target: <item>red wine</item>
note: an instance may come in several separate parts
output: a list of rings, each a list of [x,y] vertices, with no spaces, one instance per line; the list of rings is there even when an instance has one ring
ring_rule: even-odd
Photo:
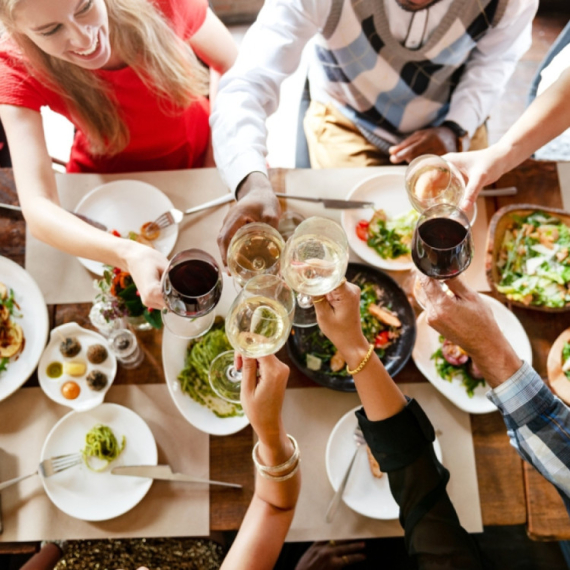
[[[455,220],[447,218],[434,218],[426,221],[416,228],[413,238],[412,251],[412,257],[415,264],[423,273],[433,278],[444,279],[454,277],[466,269],[470,264],[473,252],[471,234],[465,226]]]

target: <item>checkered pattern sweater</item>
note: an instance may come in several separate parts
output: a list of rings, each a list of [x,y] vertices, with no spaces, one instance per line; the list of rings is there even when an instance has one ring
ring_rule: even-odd
[[[317,38],[310,76],[312,97],[318,100],[328,99],[336,102],[340,109],[361,131],[369,140],[381,148],[388,145],[377,139],[387,132],[399,137],[429,126],[436,126],[445,120],[451,96],[462,75],[466,63],[477,42],[489,29],[500,21],[507,4],[506,0],[456,0],[424,45],[418,50],[409,50],[391,36],[383,0],[333,0],[326,24]],[[348,43],[345,38],[355,38]]]

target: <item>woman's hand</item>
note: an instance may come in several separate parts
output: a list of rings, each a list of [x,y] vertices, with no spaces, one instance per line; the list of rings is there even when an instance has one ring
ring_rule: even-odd
[[[270,444],[283,435],[281,412],[290,368],[272,355],[255,360],[236,355],[236,366],[242,370],[241,396],[241,402],[245,412],[259,438],[262,442]]]

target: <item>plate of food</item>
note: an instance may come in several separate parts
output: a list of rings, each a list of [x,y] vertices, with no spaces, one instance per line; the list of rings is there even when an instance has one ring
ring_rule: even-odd
[[[373,519],[391,520],[399,518],[399,508],[391,493],[389,486],[388,476],[381,472],[378,464],[364,443],[359,450],[344,491],[343,500],[346,505],[356,512]],[[336,492],[356,449],[355,442],[353,435],[358,422],[354,412],[360,408],[360,405],[348,412],[338,421],[329,437],[326,449],[326,468],[329,481]],[[434,448],[437,458],[442,462],[442,452],[437,436],[434,442]]]
[[[347,199],[354,200],[370,201],[375,203],[375,210],[367,209],[359,209],[343,210],[341,217],[341,224],[347,235],[350,247],[360,257],[373,266],[392,271],[408,270],[413,267],[410,248],[415,225],[420,214],[412,207],[405,188],[405,169],[394,169],[398,172],[376,175],[361,182],[348,194]],[[474,224],[476,213],[476,205],[472,213],[471,224]]]
[[[9,259],[0,256],[0,401],[8,397],[26,382],[36,367],[46,343],[49,327],[47,307],[39,287],[27,271]]]
[[[560,334],[552,346],[547,359],[547,373],[551,389],[566,403],[570,405],[570,327]]]
[[[110,468],[122,465],[156,465],[158,460],[157,448],[153,434],[144,420],[133,411],[120,405],[107,403],[86,412],[72,411],[59,420],[48,435],[42,449],[40,461],[55,456],[82,452],[84,463],[47,478],[41,479],[49,499],[63,512],[77,519],[89,521],[101,521],[111,519],[126,513],[140,502],[151,487],[152,480],[145,478],[111,475]]]
[[[171,396],[176,406],[185,419],[199,430],[214,435],[228,435],[239,431],[250,424],[241,407],[221,399],[212,391],[208,379],[208,371],[210,363],[218,354],[232,349],[225,334],[224,325],[224,318],[233,300],[237,293],[231,278],[224,274],[224,282],[220,301],[216,308],[216,320],[212,328],[203,336],[190,341],[177,337],[165,328],[163,332],[162,353],[163,366],[167,385]]]
[[[521,307],[549,312],[570,311],[570,214],[558,209],[542,208],[526,204],[503,207],[494,215],[490,223],[487,245],[487,276],[490,284],[504,300]]]
[[[116,357],[109,349],[106,339],[94,331],[80,327],[77,323],[71,322],[52,329],[49,342],[40,359],[38,367],[38,378],[41,387],[48,397],[54,401],[78,411],[88,410],[101,404],[116,375],[117,367]]]
[[[472,361],[462,348],[445,339],[436,331],[427,324],[426,313],[422,312],[417,320],[417,341],[412,354],[415,364],[425,377],[445,396],[459,408],[468,413],[479,414],[494,412],[498,409],[486,396],[489,387]],[[520,358],[532,365],[532,351],[529,339],[521,323],[511,311],[492,297],[481,295],[482,299],[491,309],[501,331],[513,347]]]
[[[404,292],[394,280],[382,271],[362,264],[349,263],[346,275],[347,279],[361,288],[361,319],[363,331],[369,342],[374,343],[376,352],[391,376],[395,376],[405,365],[411,354],[416,336],[415,317],[414,312]],[[288,354],[298,369],[314,381],[326,387],[342,391],[355,391],[354,380],[346,371],[346,364],[332,343],[324,335],[317,326],[305,328],[295,327],[287,343]]]
[[[75,213],[85,216],[105,225],[110,233],[122,238],[135,240],[155,248],[166,256],[170,254],[174,247],[178,236],[178,224],[174,224],[162,230],[151,224],[158,216],[174,207],[169,198],[157,188],[144,182],[132,180],[118,180],[103,185],[96,188],[84,196],[75,209]],[[90,271],[98,275],[103,275],[105,265],[96,261],[79,257],[79,261]]]

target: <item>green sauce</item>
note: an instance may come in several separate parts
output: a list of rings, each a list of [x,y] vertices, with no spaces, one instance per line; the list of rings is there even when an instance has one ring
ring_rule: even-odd
[[[63,371],[63,365],[59,362],[52,362],[47,366],[46,373],[48,377],[54,379],[58,378],[62,375]]]

